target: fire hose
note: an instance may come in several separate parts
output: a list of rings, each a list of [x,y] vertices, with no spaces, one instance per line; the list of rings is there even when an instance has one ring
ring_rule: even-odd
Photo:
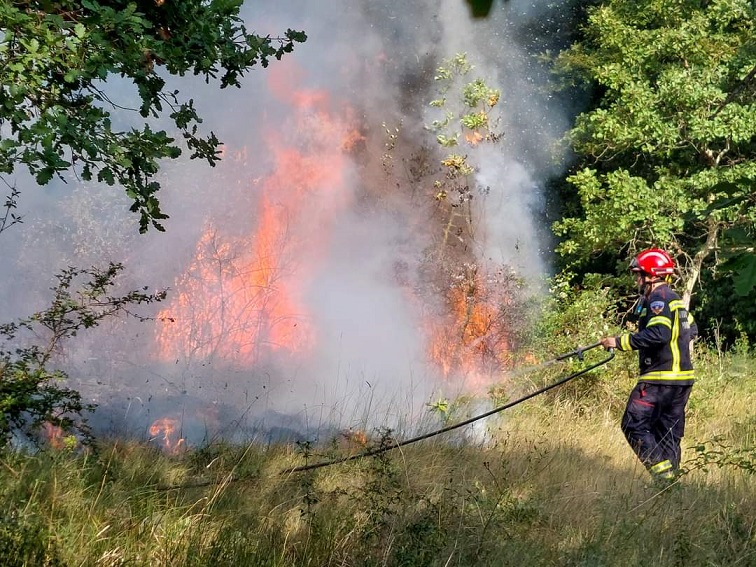
[[[288,468],[279,472],[280,475],[302,472],[330,466],[350,461],[378,455],[392,450],[425,440],[465,426],[508,409],[564,384],[594,369],[607,363],[614,358],[614,349],[609,349],[607,357],[542,388],[536,390],[518,399],[476,416],[422,435],[402,441],[395,440],[390,443],[356,454],[340,458]],[[522,370],[516,373],[532,372],[537,369],[552,365],[564,360],[574,357],[583,363],[585,352],[601,345],[597,342],[560,355],[552,359]],[[212,485],[215,481],[204,481],[196,483],[180,485],[157,487],[159,491],[199,488]],[[246,480],[238,477],[228,476],[224,482],[232,482]]]
[[[395,449],[419,442],[471,424],[490,416],[506,410],[564,384],[594,369],[607,363],[615,357],[614,349],[609,349],[607,357],[542,388],[536,390],[518,399],[497,407],[478,415],[425,434],[401,441],[395,440],[389,443],[383,443],[379,447],[345,457],[283,469],[279,474],[288,474],[312,470],[377,455]],[[583,362],[585,352],[600,346],[600,341],[590,345],[578,348],[574,350],[560,355],[551,360],[541,363],[533,368],[541,368],[574,357]]]

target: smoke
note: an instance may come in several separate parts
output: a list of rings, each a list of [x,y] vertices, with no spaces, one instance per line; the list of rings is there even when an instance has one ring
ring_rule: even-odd
[[[567,126],[567,115],[547,94],[545,73],[522,40],[523,30],[556,9],[543,2],[500,2],[486,20],[472,20],[464,0],[405,3],[386,0],[356,1],[283,0],[271,4],[247,3],[242,12],[249,30],[275,36],[287,28],[306,30],[308,40],[282,61],[251,71],[240,89],[216,90],[191,77],[170,83],[194,100],[205,126],[225,142],[225,158],[216,169],[184,159],[166,164],[160,175],[162,209],[170,215],[164,233],[137,234],[136,216],[128,213],[129,200],[114,189],[75,180],[38,190],[22,173],[12,180],[23,192],[19,207],[26,221],[0,236],[0,251],[5,259],[0,302],[4,321],[44,308],[54,272],[68,265],[85,266],[113,261],[127,265],[122,288],[170,288],[167,311],[185,317],[207,305],[233,306],[243,292],[246,304],[219,324],[223,331],[203,336],[216,350],[185,343],[168,357],[157,348],[165,322],[117,321],[72,340],[61,362],[85,398],[100,404],[94,424],[113,434],[147,435],[150,422],[169,415],[182,422],[182,435],[195,443],[218,434],[237,439],[261,429],[293,431],[412,424],[431,395],[465,392],[465,376],[442,380],[437,367],[428,364],[428,319],[443,311],[443,287],[431,276],[446,221],[432,197],[429,178],[439,171],[439,150],[427,125],[432,121],[436,66],[460,52],[476,67],[471,75],[502,91],[499,144],[482,145],[469,155],[476,171],[469,214],[478,230],[457,239],[453,253],[482,272],[506,264],[535,288],[547,270],[544,181],[556,172],[552,147]],[[280,274],[261,308],[258,292],[243,290],[225,300],[230,283],[261,273],[262,250],[281,252]],[[228,275],[190,291],[187,284],[203,272],[197,259],[203,242],[211,242],[212,258]],[[296,307],[296,317],[282,317],[254,341],[260,311],[282,308],[283,300]],[[276,247],[260,241],[265,214],[274,215]],[[113,98],[130,107],[134,96],[113,82]],[[295,354],[282,337],[293,340],[306,355]],[[224,345],[235,332],[249,338]],[[186,305],[175,302],[183,292]]]

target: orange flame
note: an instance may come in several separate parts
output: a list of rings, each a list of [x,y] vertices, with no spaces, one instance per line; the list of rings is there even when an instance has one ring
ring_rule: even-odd
[[[475,131],[466,132],[464,136],[466,141],[471,145],[475,146],[481,142],[485,138],[479,131],[475,130]]]
[[[353,125],[357,123],[350,109],[336,108],[327,91],[297,89],[302,73],[288,62],[271,69],[269,90],[290,107],[289,123],[266,136],[273,159],[272,174],[254,181],[257,203],[253,211],[257,223],[252,233],[235,239],[210,222],[198,242],[193,261],[176,281],[170,304],[158,316],[167,323],[159,328],[156,345],[162,360],[217,358],[247,367],[276,350],[303,357],[310,353],[318,338],[304,299],[307,289],[324,257],[329,236],[339,214],[351,203],[348,174],[351,166],[348,152],[365,138]],[[498,309],[501,300],[483,285],[483,276],[474,269],[449,288],[442,313],[423,317],[422,325],[428,336],[428,356],[447,379],[463,374],[480,390],[491,381],[491,376],[504,365],[508,352],[501,338],[506,336]],[[246,148],[236,151],[225,147],[224,152],[238,162],[247,162]],[[480,141],[480,135],[473,132],[468,140],[472,145]],[[428,230],[425,223],[417,230]]]
[[[180,437],[180,430],[178,420],[166,417],[155,420],[149,428],[150,439],[155,440],[159,443],[162,449],[171,454],[178,454],[181,450],[186,448],[184,439]]]
[[[441,370],[445,379],[456,375],[464,376],[472,390],[480,392],[497,379],[498,373],[506,364],[508,353],[507,346],[503,340],[507,334],[502,322],[494,296],[483,286],[481,275],[476,272],[468,273],[463,281],[449,288],[446,299],[447,317],[432,319],[426,323],[429,335],[429,357]]]
[[[331,111],[327,91],[289,89],[283,81],[291,78],[274,72],[272,88],[293,105],[292,119],[296,121],[293,131],[303,134],[293,144],[285,144],[279,131],[269,135],[269,145],[275,159],[274,172],[262,182],[257,209],[258,222],[254,233],[247,239],[233,241],[210,225],[198,243],[194,260],[175,286],[177,290],[171,305],[159,314],[160,319],[174,324],[161,327],[157,340],[160,356],[165,360],[193,357],[204,359],[215,356],[245,365],[256,362],[263,354],[283,349],[291,353],[306,353],[313,345],[316,337],[302,296],[313,276],[336,214],[347,206],[350,196],[347,183],[348,159],[344,153],[363,137],[350,126],[352,116],[340,116]]]
[[[66,436],[64,430],[60,427],[47,422],[42,425],[41,431],[44,438],[51,448],[58,450],[65,448],[66,444]]]

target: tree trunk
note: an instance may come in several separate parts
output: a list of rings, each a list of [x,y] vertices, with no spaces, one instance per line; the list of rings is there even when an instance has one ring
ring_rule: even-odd
[[[696,253],[691,262],[688,272],[683,291],[682,300],[686,308],[689,309],[690,302],[694,289],[700,278],[703,263],[711,252],[716,249],[719,232],[721,227],[719,222],[710,218],[707,222],[708,228],[706,241],[702,248]]]

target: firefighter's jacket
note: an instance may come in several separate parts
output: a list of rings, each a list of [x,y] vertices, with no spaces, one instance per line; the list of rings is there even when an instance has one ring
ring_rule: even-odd
[[[639,350],[640,375],[639,381],[661,384],[691,385],[694,380],[693,367],[690,355],[690,343],[697,334],[697,326],[678,295],[666,283],[656,287],[649,295],[642,298],[638,306],[639,312],[638,331],[616,337],[617,347],[621,351]]]

